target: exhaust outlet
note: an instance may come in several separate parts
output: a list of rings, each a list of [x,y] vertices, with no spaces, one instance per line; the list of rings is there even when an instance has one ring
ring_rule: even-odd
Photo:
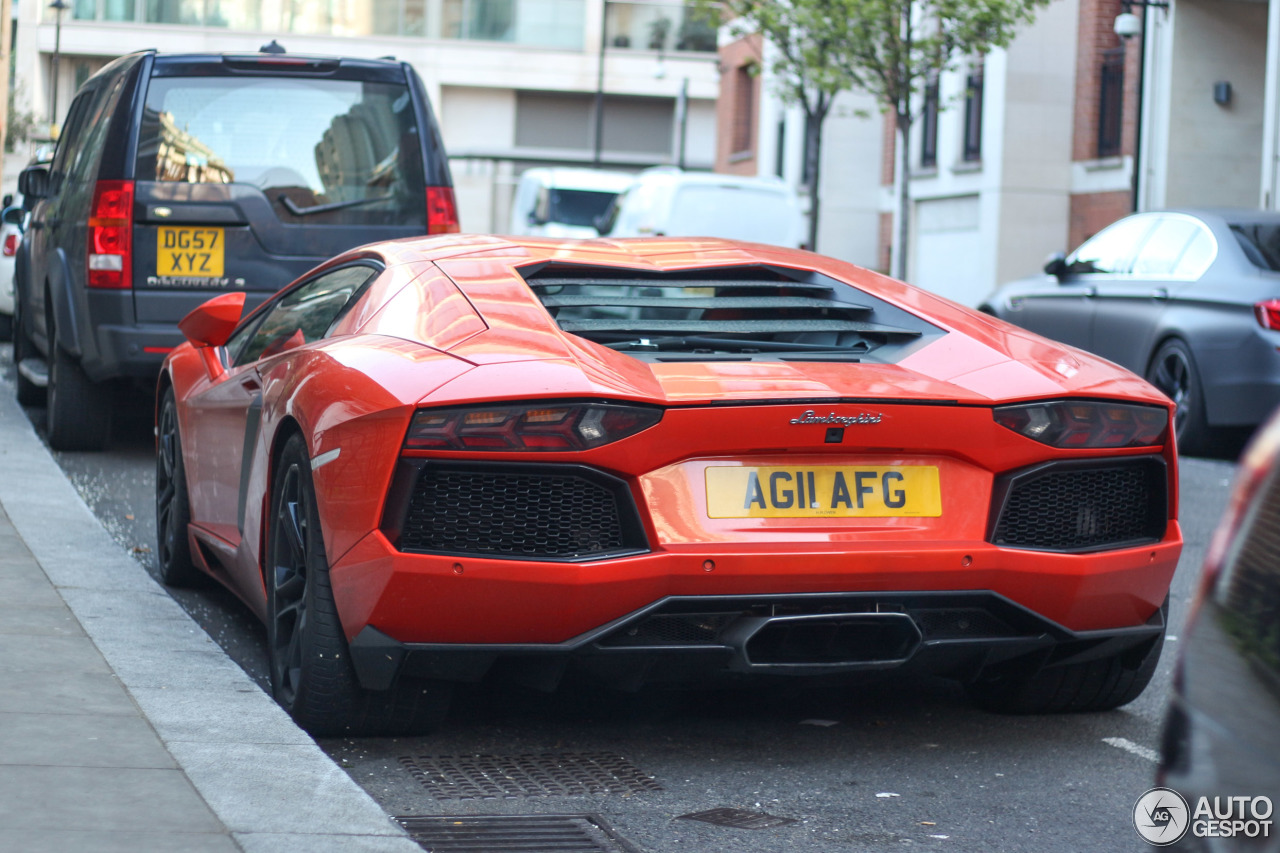
[[[770,617],[745,617],[736,621],[722,634],[722,640],[735,649],[735,659],[730,668],[741,671],[799,672],[838,671],[891,668],[904,664],[922,643],[922,634],[913,619],[905,613],[870,612]]]

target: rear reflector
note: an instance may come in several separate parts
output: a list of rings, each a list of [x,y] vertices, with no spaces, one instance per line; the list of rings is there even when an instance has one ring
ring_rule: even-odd
[[[134,185],[132,181],[100,180],[96,184],[88,222],[87,281],[90,288],[125,289],[132,287],[131,267]]]
[[[426,187],[427,221],[427,233],[431,235],[460,232],[460,227],[453,187]]]

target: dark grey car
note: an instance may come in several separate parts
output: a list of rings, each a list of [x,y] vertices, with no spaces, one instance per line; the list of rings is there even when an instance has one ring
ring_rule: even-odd
[[[1212,449],[1216,435],[1228,428],[1253,428],[1262,423],[1280,400],[1280,214],[1255,211],[1178,210],[1135,214],[1110,225],[1067,256],[1055,255],[1045,267],[1045,275],[1005,284],[988,297],[980,309],[1040,334],[1091,351],[1146,377],[1177,402],[1176,424],[1179,447],[1192,454]]]

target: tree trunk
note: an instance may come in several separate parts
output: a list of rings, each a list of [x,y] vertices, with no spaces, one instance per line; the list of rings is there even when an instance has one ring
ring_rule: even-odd
[[[910,184],[910,140],[911,118],[909,113],[899,112],[896,117],[900,153],[899,157],[898,208],[897,222],[898,246],[894,261],[894,277],[902,281],[906,280],[908,267],[911,208],[909,188]]]
[[[808,186],[810,201],[809,232],[806,247],[811,251],[817,251],[817,238],[820,210],[820,198],[819,194],[820,180],[822,132],[826,111],[820,107],[812,113],[806,110],[807,123],[806,144],[806,170],[809,177]]]

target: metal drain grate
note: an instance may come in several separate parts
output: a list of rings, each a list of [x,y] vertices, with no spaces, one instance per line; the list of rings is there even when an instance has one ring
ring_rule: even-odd
[[[604,753],[548,753],[508,756],[485,755],[463,756],[403,756],[398,761],[438,800],[513,798],[539,796],[580,796],[607,793],[634,793],[664,790],[657,782],[620,756]]]
[[[719,826],[756,830],[776,827],[798,822],[794,819],[776,816],[761,812],[754,812],[731,808],[718,808],[711,810],[678,816],[678,819],[696,820]]]
[[[592,853],[639,853],[636,849],[621,838],[596,814],[576,815],[475,815],[434,817],[407,816],[395,818],[419,845],[432,853]]]

